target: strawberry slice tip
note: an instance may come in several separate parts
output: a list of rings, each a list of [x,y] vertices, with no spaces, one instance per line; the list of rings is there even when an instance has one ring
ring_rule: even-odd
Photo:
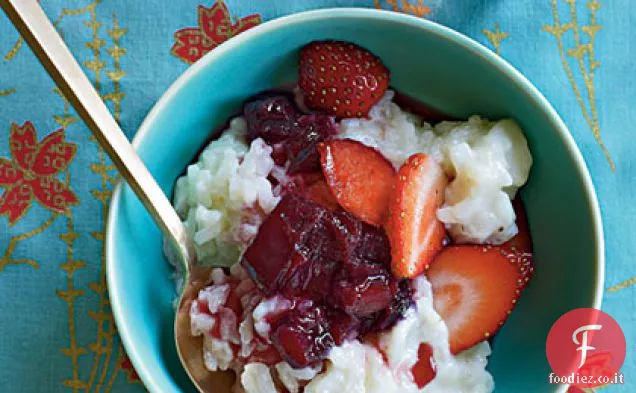
[[[308,187],[307,192],[307,197],[314,202],[330,210],[335,211],[339,209],[339,204],[328,185],[324,180],[319,180]]]
[[[425,271],[435,256],[443,247],[446,241],[446,234],[444,226],[436,217],[436,212],[443,202],[444,198],[444,191],[448,181],[441,167],[430,157],[424,154],[418,153],[410,157],[402,166],[399,171],[389,206],[389,217],[386,227],[392,250],[392,270],[395,276],[413,278]]]
[[[445,248],[435,259],[426,273],[432,286],[434,306],[448,327],[451,352],[455,354],[471,347],[495,334],[505,322],[515,306],[522,291],[529,282],[534,270],[531,255],[526,253],[520,254],[500,247],[488,246],[460,245]]]
[[[341,207],[361,220],[375,226],[382,226],[386,220],[390,195],[394,180],[395,170],[389,161],[380,153],[374,149],[356,141],[344,139],[325,142],[318,145],[322,168],[327,184]]]

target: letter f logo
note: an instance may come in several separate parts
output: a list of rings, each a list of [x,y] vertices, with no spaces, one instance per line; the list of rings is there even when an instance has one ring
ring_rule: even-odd
[[[580,345],[577,349],[577,351],[581,351],[581,362],[578,368],[581,368],[585,363],[587,356],[587,352],[591,350],[597,349],[588,345],[588,330],[600,330],[602,327],[602,325],[585,325],[575,330],[572,336],[572,339],[575,344]],[[582,332],[582,339],[580,343],[578,339],[577,335]]]

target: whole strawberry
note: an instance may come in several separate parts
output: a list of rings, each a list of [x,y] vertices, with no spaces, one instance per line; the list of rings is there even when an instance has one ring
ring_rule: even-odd
[[[339,118],[358,117],[366,117],[369,111],[383,96],[389,85],[389,72],[380,59],[365,49],[351,43],[339,41],[316,41],[305,46],[300,52],[299,73],[299,85],[304,95],[307,106],[313,109],[322,110]]]

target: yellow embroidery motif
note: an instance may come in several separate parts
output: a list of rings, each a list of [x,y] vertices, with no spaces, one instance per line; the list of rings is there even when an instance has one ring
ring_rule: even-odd
[[[63,385],[75,393],[82,391],[87,393],[94,392],[110,393],[118,377],[122,375],[122,364],[125,354],[123,349],[116,341],[116,329],[111,312],[106,288],[104,247],[105,225],[109,201],[113,187],[117,180],[115,167],[108,162],[104,151],[98,146],[98,162],[89,164],[90,170],[101,178],[100,188],[90,191],[100,204],[102,220],[101,228],[89,234],[102,245],[98,280],[87,285],[98,296],[97,309],[89,311],[89,317],[95,321],[96,329],[94,340],[87,345],[79,343],[76,322],[76,300],[85,295],[84,289],[75,287],[75,272],[87,266],[86,262],[76,260],[74,256],[74,243],[80,235],[75,231],[72,212],[66,213],[67,231],[59,237],[67,246],[66,260],[59,266],[66,274],[66,288],[56,291],[57,296],[67,304],[69,340],[68,347],[60,349],[62,353],[70,358],[72,367],[72,378],[62,381]],[[102,60],[103,50],[108,41],[99,35],[104,30],[97,18],[96,7],[101,0],[95,0],[87,6],[77,9],[64,9],[54,23],[57,27],[65,16],[76,16],[81,15],[88,18],[85,24],[90,30],[89,41],[84,44],[92,53],[92,58],[82,63],[88,70],[92,71],[95,87],[107,103],[111,104],[116,118],[119,122],[122,101],[124,94],[121,90],[120,80],[127,74],[121,68],[119,59],[126,54],[126,50],[120,46],[120,40],[128,31],[119,27],[117,18],[113,15],[113,25],[105,31],[112,45],[104,50],[112,59],[112,69],[106,69],[106,61]],[[65,112],[53,116],[55,122],[66,128],[78,122],[79,118],[71,113],[69,103],[58,89],[54,90],[63,100]],[[80,358],[92,352],[92,360],[88,374],[82,377],[79,365]],[[112,91],[104,92],[103,80],[104,74],[112,83]]]
[[[10,51],[4,56],[4,61],[9,61],[14,58],[17,54],[23,43],[24,42],[22,37],[19,37],[16,42]]]
[[[491,43],[493,46],[497,55],[501,55],[501,42],[509,37],[509,33],[500,31],[498,23],[495,23],[494,30],[483,29],[482,31],[483,33]]]
[[[16,88],[13,88],[5,90],[0,90],[0,97],[2,97],[10,95],[16,92]]]
[[[616,285],[612,286],[607,289],[608,292],[618,292],[631,286],[635,284],[636,284],[636,276],[631,278]]]
[[[116,178],[113,174],[109,173],[105,153],[102,148],[98,145],[98,163],[91,165],[91,169],[97,169],[96,173],[100,175],[100,189],[91,190],[93,195],[101,204],[102,226],[99,232],[90,233],[102,246],[100,264],[100,272],[98,281],[89,284],[89,288],[99,296],[98,310],[89,312],[90,317],[95,320],[97,327],[96,340],[89,347],[93,353],[93,362],[88,381],[89,386],[95,386],[98,392],[105,383],[112,386],[121,368],[120,362],[115,364],[114,370],[109,370],[110,363],[114,353],[117,360],[121,357],[122,348],[114,348],[114,338],[116,330],[108,302],[105,273],[105,253],[104,246],[106,217],[108,213],[108,204]],[[114,17],[112,28],[106,31],[112,41],[112,47],[105,50],[113,59],[113,70],[105,72],[106,76],[113,81],[113,92],[101,95],[105,101],[113,103],[115,119],[119,122],[121,101],[125,95],[121,91],[120,81],[125,74],[120,67],[120,59],[126,52],[119,44],[122,37],[126,34],[127,30],[120,28],[116,17]],[[105,63],[100,58],[101,51],[104,41],[99,39],[98,33],[101,26],[96,20],[94,9],[91,13],[91,21],[88,25],[92,28],[93,38],[93,60],[86,65],[95,65],[94,72],[96,89],[100,90],[101,72],[104,68]],[[106,380],[110,371],[110,377],[107,383]]]
[[[73,124],[79,120],[76,116],[69,114],[70,105],[63,95],[63,93],[57,87],[52,90],[61,97],[64,101],[64,115],[53,115],[54,121],[63,128],[66,129]]]
[[[20,242],[33,237],[41,233],[49,227],[54,222],[58,215],[59,214],[54,213],[39,226],[32,230],[16,236],[11,237],[7,248],[4,254],[0,259],[0,272],[2,272],[7,265],[29,265],[36,269],[39,268],[39,264],[35,260],[27,259],[12,259],[13,254],[17,246]]]
[[[19,49],[22,44],[22,39],[20,36],[20,38],[16,43],[12,49],[4,56],[4,61],[7,62],[13,59],[17,53]],[[0,97],[5,97],[10,95],[16,92],[16,88],[9,88],[11,89],[0,90]]]
[[[612,170],[617,170],[609,153],[601,138],[600,124],[597,112],[594,79],[594,74],[601,64],[596,58],[594,48],[596,36],[602,27],[596,21],[597,12],[601,7],[601,3],[596,0],[589,0],[586,4],[589,14],[589,24],[580,26],[578,21],[577,0],[563,0],[568,6],[570,18],[570,22],[562,24],[559,14],[557,0],[551,0],[554,19],[554,25],[545,25],[542,30],[553,35],[556,39],[559,52],[566,74],[571,85],[584,117],[596,140],[603,151]],[[573,59],[577,65],[582,78],[585,91],[585,99],[578,84],[568,58]],[[565,49],[564,34],[569,31],[573,32],[574,47]],[[588,37],[587,42],[583,42],[582,37],[583,33]]]
[[[431,9],[423,4],[423,0],[415,0],[417,4],[413,4],[406,0],[384,0],[387,6],[391,7],[392,11],[401,12],[414,15],[415,16],[422,17],[428,15],[431,11]],[[374,0],[375,7],[378,9],[382,9],[384,8],[381,0]]]
[[[79,378],[79,357],[87,352],[86,348],[78,345],[76,334],[76,328],[74,319],[75,311],[75,299],[84,295],[86,291],[76,288],[74,282],[74,273],[78,270],[85,267],[87,263],[74,259],[74,242],[79,238],[79,234],[74,230],[73,214],[70,210],[66,215],[66,232],[59,235],[60,240],[66,244],[66,260],[60,265],[60,269],[66,273],[66,288],[57,290],[56,295],[66,303],[69,320],[69,347],[59,349],[65,355],[71,358],[73,368],[72,379],[63,381],[63,384],[74,392],[78,392],[79,389],[84,389],[87,385]],[[73,118],[70,114],[70,105],[59,89],[56,88],[52,90],[62,98],[64,105],[64,115],[54,115],[54,120],[59,124],[65,123],[70,126],[74,121],[67,120]],[[67,169],[66,174],[66,183],[70,184],[70,176]]]
[[[53,25],[57,27],[60,22],[67,16],[81,15],[87,12],[91,8],[93,7],[102,0],[94,0],[93,2],[84,7],[76,9],[64,8],[59,15],[53,22]],[[12,47],[4,56],[4,61],[9,61],[13,59],[18,53],[24,43],[24,39],[20,36]],[[0,91],[0,97],[4,96],[9,95],[15,92],[15,88],[3,91]]]

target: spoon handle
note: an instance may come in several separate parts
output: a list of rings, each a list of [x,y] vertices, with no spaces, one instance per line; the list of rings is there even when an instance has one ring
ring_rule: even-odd
[[[194,261],[195,255],[191,242],[179,217],[169,201],[134,149],[68,48],[36,0],[0,0],[0,5],[58,86],[85,122],[124,178],[149,212],[164,234],[176,247],[186,273],[189,266],[188,261]]]

